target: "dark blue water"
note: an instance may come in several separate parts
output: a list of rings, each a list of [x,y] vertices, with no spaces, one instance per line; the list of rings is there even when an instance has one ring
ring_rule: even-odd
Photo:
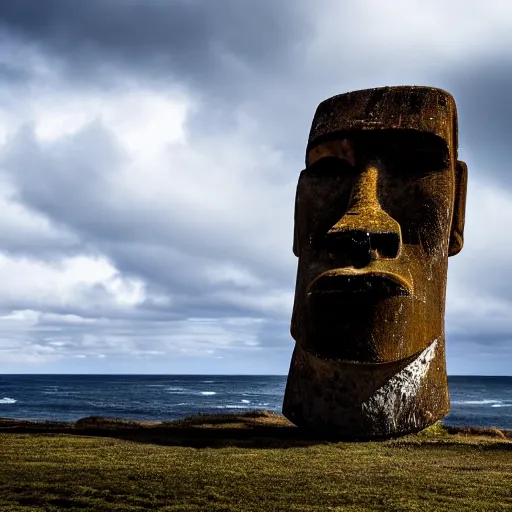
[[[208,376],[186,375],[182,376],[130,375],[105,376],[97,375],[2,375],[0,379],[0,417],[27,419],[72,421],[88,416],[105,416],[141,420],[169,420],[200,412],[210,413],[254,409],[264,409],[280,412],[286,380],[286,376]],[[444,423],[452,425],[493,426],[512,430],[512,377],[450,377],[449,382],[452,408]]]

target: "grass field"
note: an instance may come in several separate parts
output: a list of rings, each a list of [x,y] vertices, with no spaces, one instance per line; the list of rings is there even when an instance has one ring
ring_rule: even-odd
[[[92,418],[82,420],[73,425],[56,423],[36,424],[11,420],[0,420],[0,510],[64,510],[101,511],[105,510],[232,511],[512,511],[512,434],[493,429],[444,429],[439,426],[421,434],[383,442],[341,442],[321,440],[305,434],[278,415],[254,412],[237,416],[202,416],[171,423],[138,423]]]

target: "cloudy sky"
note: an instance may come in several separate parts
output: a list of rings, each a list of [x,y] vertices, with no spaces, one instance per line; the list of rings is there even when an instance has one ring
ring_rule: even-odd
[[[86,0],[17,0],[0,5],[0,373],[234,373],[287,374],[293,343],[289,333],[296,264],[291,248],[294,194],[313,114],[319,101],[340,92],[385,85],[431,85],[453,93],[460,112],[460,157],[469,164],[469,183],[464,250],[450,261],[446,319],[449,374],[512,374],[512,234],[512,172],[510,165],[512,122],[512,4],[507,0],[385,0],[289,0]]]

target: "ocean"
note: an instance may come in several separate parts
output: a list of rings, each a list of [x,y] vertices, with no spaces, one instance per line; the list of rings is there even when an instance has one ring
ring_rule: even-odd
[[[118,417],[128,419],[161,421],[181,418],[196,413],[213,413],[263,409],[280,412],[286,381],[286,376],[184,375],[0,375],[0,417],[37,420],[73,421],[88,416]],[[512,377],[493,377],[453,376],[448,378],[451,398],[451,412],[443,421],[446,425],[492,427],[512,429]]]

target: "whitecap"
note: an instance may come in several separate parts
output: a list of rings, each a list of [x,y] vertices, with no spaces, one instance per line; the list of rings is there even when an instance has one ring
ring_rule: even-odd
[[[242,403],[246,403],[246,404],[250,403],[250,400],[246,400],[242,399],[241,401]]]
[[[201,381],[201,383],[215,383],[215,381],[211,380],[203,380],[205,381]]]
[[[457,400],[451,402],[452,404],[465,405],[483,405],[496,404],[500,404],[501,402],[500,400],[488,399],[483,399],[481,400],[461,400],[457,401]]]
[[[54,386],[56,387],[50,387],[42,388],[42,391],[41,389],[40,393],[45,394],[57,394],[61,392],[61,391],[58,387]]]
[[[204,395],[208,396],[213,395],[217,394],[215,393],[217,392],[209,391],[202,391],[201,394]]]
[[[251,408],[247,406],[235,405],[226,405],[224,406],[215,406],[216,408],[221,409],[246,409]]]
[[[165,388],[165,391],[174,392],[179,392],[184,391],[184,388],[175,386],[173,386]]]
[[[13,404],[17,402],[17,400],[12,398],[7,397],[3,397],[5,398],[0,399],[0,404]]]
[[[498,404],[499,403],[491,405],[491,407],[512,407],[512,404],[502,404],[500,403]]]

